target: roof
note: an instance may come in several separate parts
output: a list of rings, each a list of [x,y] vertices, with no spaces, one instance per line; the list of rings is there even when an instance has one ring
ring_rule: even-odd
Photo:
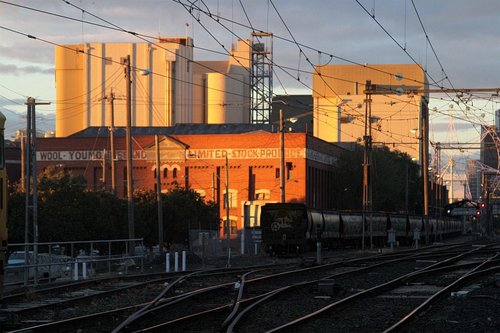
[[[237,134],[261,131],[270,132],[276,132],[278,129],[276,125],[266,124],[177,124],[171,127],[132,127],[132,135],[136,136],[145,135],[143,136],[158,135],[174,135],[213,134]],[[109,131],[104,129],[103,127],[91,127],[70,136],[71,137],[105,137],[109,135]],[[117,127],[115,130],[115,136],[125,136],[125,127]]]

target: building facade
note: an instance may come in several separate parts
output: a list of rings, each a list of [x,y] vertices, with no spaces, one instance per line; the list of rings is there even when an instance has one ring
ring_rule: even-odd
[[[131,127],[164,127],[182,123],[249,123],[250,93],[249,79],[251,63],[249,40],[239,40],[233,49],[228,61],[193,61],[193,40],[188,37],[178,37],[166,38],[160,37],[156,43],[96,43],[56,46],[55,53],[56,109],[56,137],[66,137],[90,127],[113,126],[122,127],[126,125],[126,109],[127,85],[130,84],[131,114]],[[126,56],[130,56],[131,69],[129,82],[125,79],[123,62]]]
[[[133,187],[156,191],[156,173],[159,169],[163,193],[174,187],[188,188],[197,191],[208,201],[216,202],[220,208],[221,225],[225,225],[228,215],[231,228],[231,238],[241,240],[245,229],[258,226],[260,206],[270,202],[281,202],[280,176],[283,171],[285,176],[285,201],[303,203],[311,207],[330,209],[335,209],[335,178],[336,162],[342,150],[337,146],[303,133],[284,133],[284,150],[280,146],[280,133],[271,131],[269,126],[257,125],[178,125],[174,127],[154,130],[135,128],[133,139]],[[115,182],[111,173],[111,147],[107,129],[94,128],[67,138],[46,138],[37,140],[37,166],[40,172],[46,167],[55,165],[65,171],[85,176],[90,189],[110,189],[114,182],[116,194],[121,197],[127,197],[126,170],[126,146],[125,137],[117,133],[114,150],[115,160]],[[280,169],[282,151],[285,158],[285,170]],[[160,155],[160,166],[156,165],[157,148]],[[155,146],[155,135],[159,135],[159,146]],[[225,231],[221,228],[220,237],[226,237]],[[226,194],[229,204],[226,208]]]
[[[407,153],[412,157],[420,160],[420,145],[421,118],[422,112],[427,112],[428,95],[424,94],[413,94],[407,92],[418,90],[426,90],[428,86],[423,69],[418,65],[390,65],[328,65],[316,67],[313,80],[314,120],[314,136],[330,142],[361,142],[365,134],[365,115],[367,108],[365,89],[367,80],[380,89],[393,92],[388,94],[371,94],[371,118],[368,123],[371,130],[373,145],[386,145],[391,149]]]

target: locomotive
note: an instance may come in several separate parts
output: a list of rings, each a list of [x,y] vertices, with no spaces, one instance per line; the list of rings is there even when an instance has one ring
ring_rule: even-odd
[[[411,245],[414,239],[415,233],[424,234],[425,226],[423,216],[377,212],[368,212],[363,220],[363,212],[349,212],[314,209],[307,208],[305,205],[296,203],[270,203],[261,207],[260,224],[262,232],[262,239],[267,253],[299,253],[313,249],[319,239],[324,247],[331,248],[346,246],[356,247],[361,245],[363,230],[363,221],[365,225],[365,240],[371,237],[374,244],[381,248],[387,241],[387,234],[390,229],[394,230],[397,242],[407,245]],[[441,219],[430,218],[428,223],[429,233],[434,240],[461,234],[464,227],[461,221],[449,218]]]

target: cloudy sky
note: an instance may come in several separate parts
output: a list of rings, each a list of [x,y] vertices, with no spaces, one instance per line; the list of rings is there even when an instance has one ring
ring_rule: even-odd
[[[38,127],[43,130],[54,129],[55,85],[53,73],[54,45],[85,42],[144,41],[118,30],[133,31],[151,37],[188,35],[194,38],[196,59],[227,59],[223,55],[238,38],[250,38],[251,26],[256,30],[272,32],[275,36],[273,40],[275,68],[274,93],[311,93],[311,64],[344,64],[350,62],[362,64],[395,63],[418,63],[428,70],[430,81],[448,88],[491,88],[500,86],[500,0],[310,0],[206,0],[202,1],[176,0],[11,0],[0,2],[0,111],[8,115],[7,136],[13,135],[16,129],[25,127],[23,103],[28,96],[54,103],[49,106],[38,106]],[[460,100],[469,102],[469,110],[453,95],[432,95],[431,106],[437,109],[431,113],[431,139],[443,142],[479,141],[479,126],[473,123],[492,122],[494,110],[499,109],[498,99],[492,99],[489,93],[478,96],[465,96]],[[454,126],[455,132],[448,131]],[[38,39],[28,38],[28,34]]]

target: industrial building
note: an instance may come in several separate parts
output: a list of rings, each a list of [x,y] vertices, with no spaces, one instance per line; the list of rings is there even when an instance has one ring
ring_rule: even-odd
[[[335,209],[336,163],[347,143],[358,143],[363,140],[366,105],[365,84],[368,79],[379,87],[392,90],[398,94],[371,96],[371,131],[374,145],[383,144],[421,159],[421,115],[427,111],[427,95],[408,94],[408,91],[427,89],[424,72],[418,65],[379,65],[365,66],[335,65],[319,66],[313,78],[313,96],[275,96],[260,85],[272,86],[272,71],[265,65],[272,57],[272,51],[259,40],[240,40],[233,46],[228,60],[193,61],[193,40],[188,37],[160,37],[156,43],[94,43],[56,47],[55,71],[57,104],[55,137],[37,140],[36,154],[38,170],[54,165],[65,171],[85,176],[90,189],[112,189],[119,197],[127,197],[127,147],[126,128],[129,124],[132,138],[133,188],[156,189],[156,173],[160,174],[162,191],[177,187],[193,189],[207,200],[219,204],[222,226],[229,219],[231,239],[241,245],[241,252],[249,242],[245,230],[258,225],[259,207],[268,202],[299,202],[315,208]],[[126,97],[130,98],[130,124],[127,118]],[[128,78],[123,72],[128,62],[131,68]],[[160,164],[156,163],[156,153],[160,153]],[[220,237],[227,236],[221,227]],[[286,118],[280,120],[280,109]],[[154,144],[158,135],[159,145]]]
[[[155,190],[157,169],[160,173],[162,192],[174,187],[189,188],[201,194],[205,199],[219,204],[221,220],[225,223],[229,215],[233,244],[243,244],[241,251],[245,251],[244,244],[250,244],[252,240],[246,239],[245,229],[258,226],[259,207],[268,202],[280,202],[284,196],[286,202],[306,203],[310,207],[333,209],[335,205],[336,162],[342,151],[340,147],[304,133],[279,132],[277,127],[269,125],[233,124],[210,125],[196,124],[179,124],[165,128],[133,128],[133,183],[135,189]],[[114,189],[119,197],[127,197],[126,174],[126,141],[121,129],[116,133],[115,148],[111,147],[108,128],[89,128],[70,137],[39,139],[37,143],[37,165],[39,170],[54,165],[66,172],[84,176],[90,189]],[[156,164],[157,148],[160,155],[160,166]],[[227,194],[229,205],[227,212],[224,198]],[[159,145],[155,146],[155,135],[159,135]],[[111,167],[113,150],[115,166]],[[222,227],[220,236],[226,236]]]
[[[368,80],[379,89],[389,91],[389,93],[371,95],[371,118],[369,122],[373,145],[386,145],[391,149],[407,153],[417,159],[421,159],[421,127],[422,115],[428,111],[428,95],[410,93],[417,90],[427,90],[428,86],[425,74],[421,66],[414,64],[394,64],[374,65],[333,65],[317,66],[313,79],[314,123],[314,136],[330,142],[361,142],[365,135],[366,96],[365,91]]]
[[[193,61],[193,40],[188,37],[159,37],[157,43],[96,43],[56,46],[55,54],[56,108],[56,137],[66,137],[90,127],[122,127],[126,125],[126,114],[127,80],[124,75],[124,61],[130,55],[130,75],[131,127],[166,127],[181,123],[250,123],[250,98],[251,40],[239,40],[233,49],[228,61]]]

